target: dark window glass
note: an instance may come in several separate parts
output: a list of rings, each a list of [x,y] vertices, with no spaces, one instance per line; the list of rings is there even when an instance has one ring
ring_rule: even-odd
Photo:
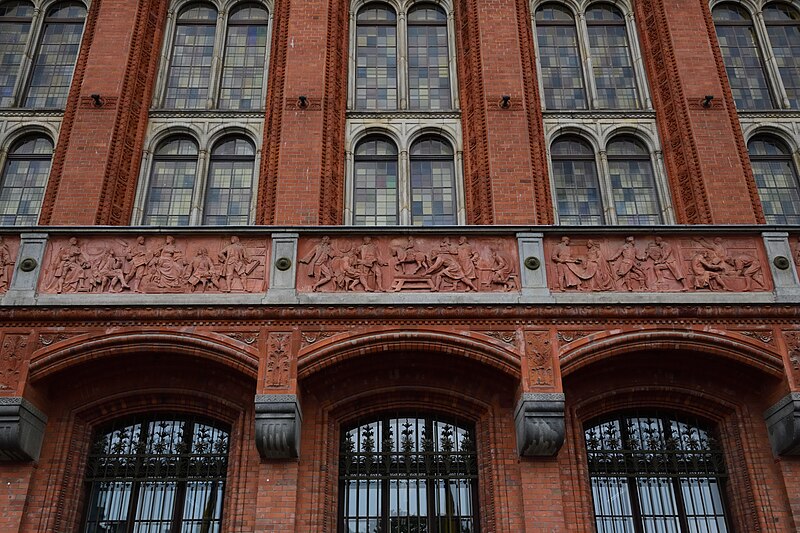
[[[537,38],[543,82],[545,105],[547,109],[587,109],[586,91],[584,87],[575,21],[571,13],[567,8],[553,4],[545,4],[537,9],[535,17]]]
[[[607,157],[613,197],[618,224],[643,225],[654,225],[663,223],[649,151],[642,143],[631,137],[620,137],[612,140],[609,144],[607,150]]]
[[[473,429],[465,425],[422,416],[394,416],[363,423],[342,433],[340,459],[339,531],[344,533],[405,532],[428,533],[478,533],[477,502],[477,465]]]
[[[219,108],[224,109],[236,109],[243,110],[260,109],[264,107],[263,85],[267,44],[268,11],[258,5],[244,4],[234,9],[229,17],[219,100]]]
[[[396,15],[392,9],[382,4],[370,4],[360,10],[357,16],[356,41],[356,93],[355,104],[357,109],[380,110],[390,110],[397,109],[397,43]]]
[[[586,18],[590,53],[592,61],[592,70],[597,92],[597,107],[603,109],[634,109],[640,107],[624,17],[616,7],[606,4],[599,4],[591,7],[586,13]]]
[[[713,9],[713,17],[720,47],[735,102],[738,109],[771,109],[773,105],[766,79],[763,62],[757,44],[755,31],[750,16],[743,7],[733,4],[720,4]]]
[[[748,143],[750,158],[758,191],[767,223],[776,224],[800,224],[800,190],[797,171],[794,164],[791,153],[786,145],[774,137],[761,135],[754,138]]]
[[[198,151],[196,143],[188,137],[180,137],[171,139],[161,144],[154,154],[143,223],[145,225],[155,225],[178,226],[189,224],[193,192],[196,178]]]
[[[226,140],[216,145],[212,151],[208,178],[203,221],[203,225],[245,225],[249,223],[249,215],[252,195],[255,158],[255,149],[251,142],[243,138],[236,138]]]
[[[551,149],[556,205],[560,223],[566,225],[600,225],[604,223],[603,211],[593,149],[582,139],[575,137],[565,137],[556,140]]]
[[[48,11],[44,21],[41,39],[33,63],[33,67],[28,85],[24,108],[64,109],[80,45],[86,11],[82,4],[71,2],[57,4]]]
[[[684,532],[710,532],[723,533],[728,531],[723,500],[723,486],[727,477],[722,452],[718,443],[706,425],[698,421],[681,418],[671,414],[650,413],[642,415],[618,416],[589,424],[585,435],[597,533]]]
[[[10,107],[14,105],[14,96],[22,61],[29,35],[34,10],[32,2],[11,1],[0,5],[0,107]]]
[[[800,107],[800,13],[790,5],[781,3],[768,4],[763,9],[763,14],[772,52],[777,64],[791,107],[796,108]]]
[[[89,501],[84,531],[88,533],[125,532],[129,531],[169,533],[188,532],[220,532],[229,447],[229,433],[214,423],[198,421],[177,416],[154,418],[116,423],[95,438],[89,457],[86,481]]]
[[[359,142],[354,155],[354,176],[353,221],[354,225],[395,225],[399,224],[398,209],[398,154],[396,146],[389,140],[377,137],[371,137]]]
[[[410,109],[435,110],[449,109],[451,107],[447,26],[447,16],[441,8],[428,5],[414,7],[408,14],[408,61],[409,105]]]
[[[44,193],[50,169],[53,150],[53,144],[48,138],[41,136],[31,136],[23,139],[14,144],[7,155],[7,159],[0,184],[0,225],[6,226],[15,225],[33,225],[37,223]]]
[[[426,137],[415,142],[411,147],[410,153],[411,217],[411,223],[418,226],[441,225],[453,225],[457,223],[456,216],[456,198],[454,156],[452,147],[447,143],[436,138]]]
[[[168,108],[187,109],[205,109],[209,98],[209,87],[216,30],[217,12],[213,7],[204,4],[186,7],[179,15],[177,21],[171,61],[168,76],[164,106]]]

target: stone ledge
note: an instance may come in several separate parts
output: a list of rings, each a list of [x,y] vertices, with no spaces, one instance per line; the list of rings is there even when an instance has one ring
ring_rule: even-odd
[[[768,430],[770,442],[775,455],[792,456],[800,456],[800,392],[792,392],[784,397],[764,413],[764,417]]]
[[[264,459],[287,459],[299,457],[302,417],[297,396],[292,394],[255,395],[255,429],[256,445],[260,455]]]
[[[564,401],[564,393],[524,393],[518,403],[514,413],[518,454],[523,457],[555,456],[562,445],[565,437]]]
[[[22,397],[1,397],[0,402],[0,461],[37,461],[41,450],[47,418],[47,416]]]

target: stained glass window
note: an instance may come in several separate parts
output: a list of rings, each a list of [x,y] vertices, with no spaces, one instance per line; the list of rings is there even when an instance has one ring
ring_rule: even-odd
[[[164,106],[168,108],[189,109],[206,109],[210,97],[209,88],[216,32],[217,12],[213,6],[202,4],[190,6],[182,10],[177,18],[171,61],[168,75]]]
[[[354,156],[353,223],[357,225],[395,225],[399,224],[398,209],[398,152],[396,147],[390,140],[380,137],[369,137],[358,144]]]
[[[0,107],[13,107],[15,99],[15,91],[25,50],[29,37],[34,8],[32,3],[25,1],[14,1],[0,4]]]
[[[590,423],[584,432],[597,533],[678,532],[705,532],[724,533],[728,531],[723,490],[727,477],[722,450],[709,427],[703,422],[671,414],[655,413],[622,415]]]
[[[607,155],[612,194],[617,218],[617,223],[635,225],[653,225],[663,223],[655,183],[654,175],[649,152],[641,142],[634,138],[625,136],[612,139],[607,148]]]
[[[75,2],[63,2],[55,5],[48,10],[44,22],[41,39],[36,52],[23,107],[37,109],[64,109],[80,46],[86,12],[86,8],[82,4]]]
[[[551,152],[556,207],[560,223],[564,225],[599,225],[604,223],[602,203],[594,153],[588,143],[578,137],[568,136],[557,139],[552,145]]]
[[[197,170],[198,147],[194,141],[187,137],[176,137],[163,142],[157,149],[154,155],[143,221],[144,225],[180,226],[189,224]]]
[[[115,423],[96,437],[89,455],[86,482],[89,502],[83,532],[90,533],[133,531],[166,533],[195,532],[217,533],[221,532],[223,502],[228,460],[229,432],[215,423],[175,416],[163,416],[156,418],[136,419]]]
[[[46,185],[50,169],[53,150],[53,144],[47,137],[34,135],[21,139],[14,144],[9,151],[0,183],[0,225],[4,226],[19,225],[33,225],[37,224]]]
[[[592,61],[592,71],[597,93],[597,102],[595,107],[602,109],[635,109],[640,107],[636,83],[628,41],[625,19],[621,11],[610,4],[595,4],[585,13],[589,42],[589,51]]]
[[[738,109],[773,109],[773,103],[767,83],[763,62],[757,43],[755,30],[750,16],[744,8],[738,5],[725,3],[713,8],[713,18],[720,47],[735,102]]]
[[[762,11],[773,56],[777,64],[781,79],[792,108],[800,108],[800,13],[792,6],[782,3],[773,3],[764,7]]]
[[[255,148],[249,140],[242,138],[231,138],[218,143],[212,151],[206,192],[203,221],[203,225],[248,225],[252,194],[255,159]]]
[[[449,143],[434,137],[424,137],[413,144],[410,151],[411,222],[413,225],[424,226],[456,224],[456,200],[454,158],[453,150]]]
[[[397,39],[396,14],[390,7],[380,4],[370,4],[359,11],[357,16],[356,39],[356,108],[370,110],[392,110],[398,108]]]
[[[535,17],[538,48],[544,91],[545,105],[547,109],[587,109],[587,102],[578,43],[578,36],[573,15],[567,8],[556,4],[544,4],[537,9]]]
[[[263,84],[265,72],[265,62],[268,43],[267,38],[268,11],[261,6],[249,4],[236,6],[229,17],[219,100],[219,108],[245,110],[264,108]]]
[[[449,57],[446,13],[439,7],[423,4],[413,8],[408,14],[408,58],[409,109],[442,110],[451,108],[451,94],[449,70]]]
[[[477,515],[477,485],[478,471],[473,428],[463,423],[447,421],[429,416],[397,415],[364,422],[342,432],[339,465],[339,532],[346,533],[401,532],[458,533],[479,533],[480,526]]]
[[[790,151],[784,143],[772,136],[761,135],[752,139],[748,144],[749,153],[754,175],[765,217],[767,222],[773,224],[800,224],[800,184],[796,168]]]

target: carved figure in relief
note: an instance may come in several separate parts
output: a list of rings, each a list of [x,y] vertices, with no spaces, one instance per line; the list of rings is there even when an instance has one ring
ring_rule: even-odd
[[[233,290],[246,290],[247,277],[258,265],[258,261],[250,260],[247,252],[237,236],[231,236],[230,243],[219,252],[219,259],[222,265],[222,272],[220,277],[226,282],[221,287],[224,292],[229,292]]]
[[[113,249],[109,247],[105,249],[91,270],[92,274],[91,279],[92,290],[96,292],[120,292],[124,289],[131,289],[126,281],[122,268],[123,264],[121,259],[117,257]]]
[[[617,278],[617,285],[621,288],[631,291],[641,288],[645,281],[646,277],[644,272],[639,265],[639,261],[643,261],[646,258],[638,252],[635,246],[635,241],[633,235],[625,238],[625,242],[622,246],[613,256],[607,259],[611,262],[615,262],[614,271]]]
[[[69,239],[69,245],[61,249],[57,255],[57,264],[54,272],[54,276],[56,280],[56,292],[60,294],[64,292],[76,292],[88,290],[85,283],[86,274],[84,269],[88,269],[90,265],[81,248],[78,244],[77,238],[73,237]]]
[[[692,239],[703,246],[707,249],[707,253],[704,255],[705,261],[714,267],[714,271],[728,273],[731,269],[727,262],[728,255],[727,251],[723,245],[721,236],[713,239],[713,243],[709,243],[705,238],[701,237]]]
[[[717,263],[715,254],[709,251],[702,251],[695,254],[690,261],[691,269],[694,276],[694,289],[702,289],[706,288],[713,291],[722,290],[729,290],[721,274],[726,271],[726,267]]]
[[[798,244],[795,252],[794,259],[796,265],[800,267],[800,237],[798,237]]]
[[[380,266],[388,266],[388,262],[380,258],[378,251],[370,236],[364,236],[361,244],[357,250],[356,255],[358,259],[358,266],[364,267],[361,271],[361,282],[366,291],[373,291],[368,282],[367,276],[371,273],[375,278],[375,284],[378,291],[382,292],[385,290],[383,284],[383,276]]]
[[[125,272],[125,281],[134,292],[141,292],[140,286],[147,272],[147,268],[148,264],[152,258],[145,245],[145,239],[142,235],[136,238],[136,244],[132,246],[126,246],[125,257],[127,264],[127,272]]]
[[[204,247],[200,247],[197,252],[190,265],[190,273],[188,281],[193,293],[199,287],[204,293],[209,285],[220,288],[219,279],[219,274],[216,270],[214,264],[208,255],[208,250]]]
[[[474,252],[466,237],[462,236],[459,239],[457,249],[457,254],[458,260],[464,272],[465,277],[471,281],[477,279],[476,272],[476,265],[480,257],[480,255]]]
[[[175,246],[175,239],[171,236],[166,236],[165,243],[154,255],[148,266],[152,268],[152,282],[159,287],[169,289],[177,289],[182,287],[186,282],[188,277],[186,274],[188,263],[185,258],[183,252]]]
[[[562,290],[575,289],[579,288],[581,280],[578,274],[580,271],[579,266],[581,263],[581,259],[572,257],[572,252],[570,246],[570,237],[563,236],[559,244],[555,247],[551,257],[552,261],[556,263],[556,274],[558,286]]]
[[[426,275],[433,275],[432,281],[433,281],[432,291],[438,291],[442,289],[442,282],[448,280],[451,284],[450,290],[455,291],[459,282],[463,282],[467,288],[477,292],[478,290],[472,281],[465,273],[461,264],[458,260],[458,248],[452,246],[448,238],[444,238],[440,243],[440,248],[431,252],[431,259],[434,261],[426,271]]]
[[[303,258],[299,259],[299,263],[308,264],[307,272],[308,276],[318,279],[312,288],[312,292],[316,290],[330,281],[335,277],[331,268],[330,261],[335,256],[328,236],[323,236],[320,242]]]
[[[613,274],[611,266],[602,253],[599,244],[591,239],[587,241],[587,252],[584,261],[584,270],[579,276],[583,281],[583,286],[590,290],[601,291],[613,290],[614,286]]]
[[[491,251],[492,262],[490,268],[492,273],[488,285],[495,284],[502,285],[504,291],[509,291],[517,289],[517,284],[516,277],[514,270],[509,261],[493,248]]]
[[[766,284],[764,280],[760,261],[754,256],[745,253],[742,253],[727,257],[726,262],[733,267],[736,273],[744,278],[746,282],[745,292],[753,289],[753,283],[757,284],[759,288],[766,289]]]
[[[7,245],[5,243],[2,236],[0,236],[0,291],[8,290],[10,286],[12,267],[14,263]]]
[[[660,236],[656,236],[654,240],[648,247],[645,253],[646,257],[653,261],[652,269],[655,275],[657,284],[663,284],[665,271],[670,273],[682,286],[682,291],[686,291],[690,288],[681,264],[676,257],[670,244],[663,240]]]
[[[392,256],[396,258],[395,270],[401,274],[413,276],[419,271],[424,270],[429,267],[426,254],[416,248],[416,242],[413,236],[409,236],[405,245],[401,247],[394,247],[392,250]],[[415,265],[413,271],[407,272],[405,268],[406,264]]]

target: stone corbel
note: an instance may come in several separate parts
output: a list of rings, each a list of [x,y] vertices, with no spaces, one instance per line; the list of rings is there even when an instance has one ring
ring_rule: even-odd
[[[775,455],[794,456],[800,456],[800,392],[793,392],[784,397],[763,414],[767,425],[770,442]]]
[[[41,450],[47,418],[47,416],[22,397],[0,397],[0,461],[37,461]]]
[[[517,450],[520,456],[528,457],[555,456],[564,442],[565,434],[564,403],[564,393],[523,393],[515,410],[515,422],[517,442]]]
[[[257,449],[263,459],[286,459],[299,457],[302,417],[297,396],[292,394],[260,394],[255,396],[255,433]]]

